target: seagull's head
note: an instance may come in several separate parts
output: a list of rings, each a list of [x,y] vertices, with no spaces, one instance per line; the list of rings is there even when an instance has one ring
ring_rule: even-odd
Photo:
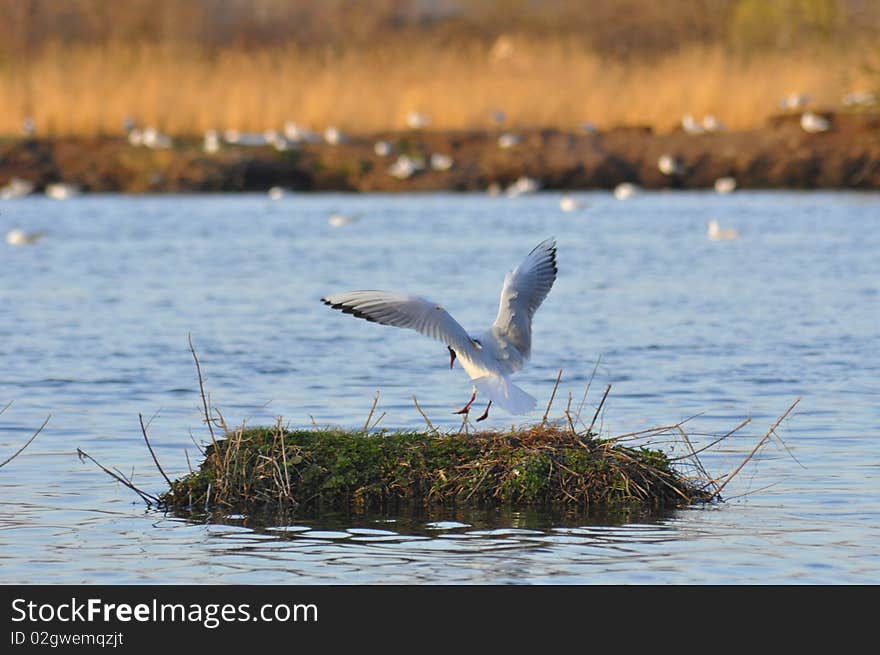
[[[449,346],[446,347],[448,348],[450,355],[450,369],[454,368],[453,367],[454,362],[456,358],[456,354],[454,350]]]

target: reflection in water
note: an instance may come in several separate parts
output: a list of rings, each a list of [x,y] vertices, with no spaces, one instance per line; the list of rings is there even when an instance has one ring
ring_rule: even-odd
[[[52,225],[46,238],[28,248],[6,248],[0,257],[0,291],[0,403],[16,401],[0,419],[0,453],[12,453],[51,412],[52,421],[29,449],[0,471],[0,582],[66,583],[528,582],[577,583],[880,582],[880,490],[874,435],[880,416],[877,358],[878,198],[875,194],[645,193],[631,203],[618,203],[607,193],[590,194],[590,223],[573,222],[558,211],[559,194],[533,194],[514,199],[479,195],[313,195],[275,204],[263,195],[150,197],[81,196],[63,204],[36,197],[5,202],[0,219],[22,226]],[[482,271],[503,271],[526,248],[551,234],[559,243],[559,280],[534,320],[536,350],[517,382],[539,399],[538,419],[560,368],[566,371],[557,399],[579,401],[597,358],[602,357],[584,413],[592,413],[606,383],[614,388],[596,423],[606,436],[673,422],[703,411],[692,423],[697,448],[751,415],[751,430],[703,458],[711,473],[730,472],[795,396],[803,397],[794,418],[729,487],[729,503],[656,517],[624,515],[560,516],[542,512],[468,512],[396,517],[173,517],[145,510],[136,496],[75,455],[80,447],[106,465],[118,467],[153,494],[165,485],[144,447],[137,418],[143,412],[156,453],[169,475],[180,476],[201,458],[194,442],[206,439],[186,334],[193,333],[213,400],[230,423],[271,424],[280,413],[293,425],[362,426],[377,389],[386,429],[422,426],[412,395],[440,428],[456,427],[463,373],[448,370],[448,354],[419,337],[328,316],[318,298],[341,288],[394,288],[444,300],[466,328],[492,321],[502,280]],[[741,230],[740,239],[715,242],[704,237],[710,215]],[[331,210],[370,217],[340,231],[326,223]],[[488,427],[506,427],[511,417],[499,411]]]

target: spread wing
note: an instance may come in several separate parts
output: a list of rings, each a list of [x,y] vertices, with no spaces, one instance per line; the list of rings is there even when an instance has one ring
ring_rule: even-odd
[[[549,238],[535,247],[516,269],[506,275],[500,298],[499,312],[492,327],[492,331],[519,351],[525,359],[529,357],[531,345],[531,324],[533,315],[549,293],[557,275],[555,239]]]
[[[474,347],[471,339],[464,329],[441,305],[417,296],[373,290],[362,290],[335,294],[321,299],[323,303],[333,308],[366,320],[386,325],[412,329],[428,337],[445,343],[458,353],[468,352]]]

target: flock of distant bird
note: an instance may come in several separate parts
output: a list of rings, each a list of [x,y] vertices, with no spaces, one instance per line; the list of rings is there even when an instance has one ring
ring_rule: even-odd
[[[204,133],[203,148],[207,153],[216,153],[225,145],[243,147],[260,147],[271,146],[282,152],[303,143],[344,144],[349,137],[335,126],[329,126],[319,133],[292,122],[287,122],[281,131],[272,129],[257,133],[231,129],[223,131],[208,130]],[[435,152],[426,157],[396,150],[395,145],[385,139],[375,142],[373,150],[379,157],[396,157],[387,170],[388,174],[404,181],[423,170],[448,171],[456,165],[450,154]],[[811,97],[803,93],[792,93],[779,100],[778,109],[789,112],[800,111],[800,128],[811,134],[826,132],[832,127],[828,117],[807,109]],[[129,143],[134,146],[158,149],[173,148],[174,142],[171,137],[152,126],[139,127],[130,117],[123,122]],[[681,130],[690,135],[710,134],[725,131],[725,125],[714,115],[705,115],[699,120],[688,112],[681,118]],[[495,181],[487,189],[489,195],[515,197],[536,192],[542,187],[539,180],[523,175],[505,188]],[[680,176],[688,171],[682,158],[665,152],[657,160],[657,168],[664,176]],[[35,187],[31,181],[13,177],[0,191],[0,199],[11,199],[32,194]],[[870,91],[853,91],[842,97],[842,105],[849,107],[869,107],[877,104],[877,97]],[[76,185],[58,182],[45,186],[45,195],[59,201],[79,195],[80,189]],[[6,243],[16,246],[32,245],[45,236],[43,232],[27,233],[17,228],[7,232]],[[713,240],[729,240],[739,236],[736,230],[721,228],[715,218],[707,224],[707,236]],[[412,110],[404,117],[407,128],[421,130],[431,125],[431,117]],[[522,142],[521,136],[511,131],[504,131],[497,137],[497,146],[502,149],[513,149]],[[641,188],[633,182],[623,182],[615,187],[613,194],[616,199],[625,200],[637,194]],[[715,180],[714,189],[718,194],[726,194],[736,190],[737,180],[729,175]],[[586,207],[584,203],[566,193],[559,199],[562,212],[576,212]],[[333,213],[327,220],[331,226],[340,227],[356,223],[361,216]],[[506,114],[496,109],[490,116],[491,123],[500,127],[506,122]],[[270,189],[268,195],[272,200],[279,200],[289,192],[286,188],[276,186]],[[30,137],[36,130],[34,121],[28,117],[23,124],[23,132]],[[595,133],[596,127],[591,123],[584,123],[581,128],[587,133]]]

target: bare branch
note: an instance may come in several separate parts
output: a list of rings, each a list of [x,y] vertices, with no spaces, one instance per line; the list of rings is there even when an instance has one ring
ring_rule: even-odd
[[[596,421],[603,406],[611,389],[612,385],[609,383],[606,388],[606,389],[598,406],[595,413],[587,432],[591,433]]]
[[[204,415],[216,452],[216,439],[213,428],[213,422],[210,414],[209,405],[204,388],[203,378],[198,357],[195,350],[190,333],[188,333],[188,341],[197,371],[200,392],[203,408]]]
[[[563,373],[563,369],[560,369],[552,392],[546,409],[542,419],[542,426],[546,424],[550,410],[556,394]]]
[[[171,481],[162,468],[150,443],[148,438],[142,414],[138,414],[142,432],[145,442],[157,468],[170,487],[172,486]]]
[[[372,417],[377,405],[381,392],[377,391],[373,401],[373,403],[362,430],[363,432],[367,432],[369,428]]]
[[[43,423],[25,443],[25,444],[8,458],[2,462],[0,462],[0,469],[14,459],[29,446],[40,433],[50,420],[51,414],[46,417]],[[0,412],[0,414],[11,405],[11,400]]]
[[[413,394],[413,399],[415,406],[425,421],[427,426],[431,431],[435,432],[437,431],[431,422],[426,414],[422,409],[419,404],[415,394]]]
[[[585,403],[593,380],[597,371],[601,358],[601,353],[597,358],[597,359],[587,384],[585,390],[583,397],[579,405],[577,410],[576,415],[574,422],[579,423],[582,410]]]
[[[105,467],[96,460],[81,449],[77,448],[77,454],[81,460],[84,458],[91,461],[103,471],[139,495],[148,505],[159,504],[158,498],[138,488],[127,478],[124,475],[115,473]]]
[[[755,446],[749,454],[734,471],[729,474],[726,479],[717,489],[712,498],[718,497],[724,488],[742,469],[754,456],[761,447],[770,437],[781,423],[801,400],[799,396],[780,417],[776,421],[762,438]]]

